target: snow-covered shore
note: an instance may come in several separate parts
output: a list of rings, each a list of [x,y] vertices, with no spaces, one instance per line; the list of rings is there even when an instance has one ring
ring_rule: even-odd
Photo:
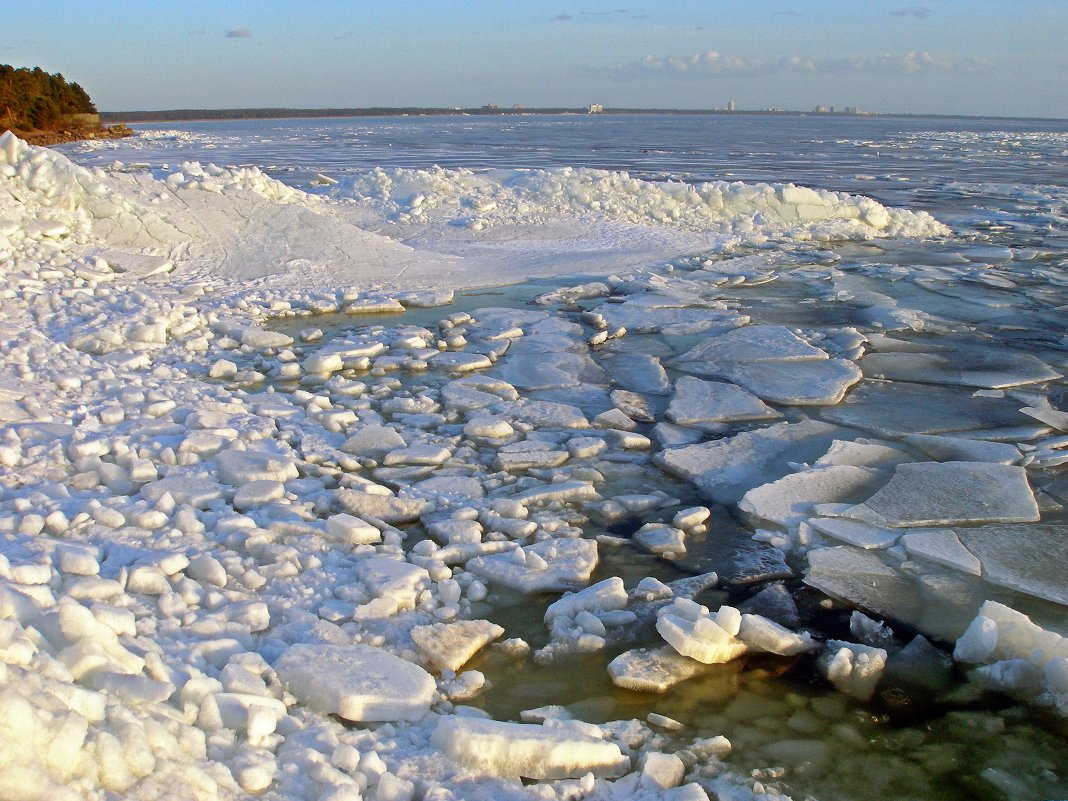
[[[451,171],[382,171],[308,195],[254,170],[187,164],[159,175],[121,166],[90,171],[8,135],[0,138],[0,465],[0,768],[3,798],[164,798],[441,799],[776,797],[773,788],[725,769],[723,739],[694,737],[685,750],[671,746],[669,718],[587,723],[558,710],[535,710],[523,724],[490,720],[468,705],[486,681],[467,661],[489,650],[520,660],[531,648],[485,618],[495,586],[526,592],[570,592],[545,613],[551,641],[537,657],[601,650],[654,604],[655,627],[675,652],[652,660],[635,649],[613,664],[620,687],[757,652],[787,656],[817,650],[821,643],[754,611],[710,610],[653,578],[626,588],[621,580],[590,584],[601,544],[582,537],[582,522],[662,509],[665,520],[636,534],[643,548],[672,558],[704,527],[708,509],[684,509],[664,492],[607,493],[606,487],[638,485],[651,456],[716,502],[737,502],[766,541],[795,554],[823,536],[852,544],[883,535],[886,548],[934,557],[967,574],[968,535],[930,528],[1033,521],[1040,515],[1017,450],[1007,456],[950,442],[910,441],[908,454],[882,442],[837,442],[831,425],[795,418],[793,410],[836,405],[863,377],[857,362],[868,339],[854,329],[806,339],[782,326],[754,326],[727,301],[701,299],[701,290],[769,281],[779,264],[769,255],[702,265],[691,282],[654,269],[624,274],[621,268],[782,238],[798,241],[943,236],[949,231],[927,214],[888,209],[872,200],[790,186],[654,184],[591,169],[490,175]],[[454,289],[576,269],[609,276],[541,298],[545,306],[577,300],[607,301],[580,317],[534,308],[443,314],[439,327],[379,326],[318,345],[314,313],[363,313],[445,305]],[[988,662],[995,687],[1038,687],[1052,706],[1068,704],[1068,646],[992,601],[957,646],[962,661]],[[672,362],[691,376],[671,382],[658,357],[623,352],[612,387],[592,352],[640,329],[706,338]],[[854,696],[870,695],[888,655],[859,641],[823,643],[828,680]],[[1036,358],[977,365],[972,387],[1036,386],[1061,374]],[[850,599],[832,560],[853,558],[838,545],[813,560],[813,587]],[[879,365],[888,379],[926,381],[943,367],[923,354]],[[986,515],[970,516],[940,501],[977,482],[989,490]],[[930,508],[903,510],[897,500],[909,480],[937,489]],[[271,317],[308,315],[308,330],[296,338],[264,326]],[[1064,413],[1034,401],[1050,452]],[[763,435],[700,442],[706,434],[764,421]],[[906,312],[883,306],[883,331],[920,324]],[[894,573],[868,544],[861,544],[861,569]],[[910,454],[940,448],[956,455],[924,461]],[[648,395],[665,398],[664,409],[649,411]],[[655,438],[635,429],[656,420]]]

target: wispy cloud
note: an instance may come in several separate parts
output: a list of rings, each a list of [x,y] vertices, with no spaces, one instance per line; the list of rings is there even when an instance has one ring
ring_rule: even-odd
[[[931,15],[931,9],[923,6],[911,6],[892,10],[890,15],[897,17],[903,17],[926,18]]]
[[[749,76],[790,73],[817,75],[911,75],[953,72],[973,72],[989,67],[989,62],[979,58],[961,58],[955,59],[933,55],[926,51],[912,51],[902,54],[859,55],[844,57],[815,57],[787,56],[767,58],[738,56],[711,50],[691,55],[646,56],[638,61],[610,66],[607,70],[608,75],[622,79],[648,77],[688,78],[695,79],[720,76]]]
[[[640,9],[632,9],[621,7],[611,11],[593,11],[583,10],[572,13],[559,13],[551,19],[554,21],[571,21],[577,19],[603,18],[623,15],[627,16],[631,19],[646,19],[650,15],[642,13]]]
[[[251,38],[253,34],[249,29],[241,28],[229,29],[225,31],[225,38]]]

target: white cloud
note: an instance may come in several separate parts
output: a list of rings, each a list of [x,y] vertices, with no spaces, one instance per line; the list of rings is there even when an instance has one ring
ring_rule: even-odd
[[[606,72],[617,78],[655,77],[698,78],[721,76],[749,76],[788,73],[819,75],[843,75],[858,74],[881,75],[909,75],[954,72],[974,72],[989,66],[989,62],[979,58],[951,58],[933,55],[926,51],[912,51],[902,54],[859,55],[843,57],[815,57],[785,56],[772,58],[739,56],[710,50],[690,55],[646,56],[638,61],[611,66]]]
[[[930,8],[922,6],[911,6],[892,10],[890,15],[897,17],[906,17],[925,18],[929,16],[931,12]]]

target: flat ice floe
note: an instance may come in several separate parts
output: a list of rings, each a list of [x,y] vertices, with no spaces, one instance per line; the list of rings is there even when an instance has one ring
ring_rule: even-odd
[[[485,718],[493,687],[533,664],[572,678],[577,664],[620,687],[669,699],[684,682],[749,676],[748,658],[779,668],[818,648],[827,633],[804,630],[793,584],[768,583],[795,574],[828,596],[952,640],[983,610],[958,649],[986,684],[1016,693],[1035,686],[1061,707],[1066,674],[1059,656],[1041,660],[1028,644],[1057,644],[1051,621],[1068,601],[1051,555],[1063,551],[1061,525],[1044,519],[1068,493],[1056,477],[1066,449],[1059,344],[1028,355],[1010,344],[957,357],[930,346],[940,333],[995,321],[1016,331],[1011,305],[973,294],[1008,290],[988,269],[1020,255],[971,246],[969,258],[895,271],[880,257],[840,265],[832,243],[948,235],[929,215],[888,208],[868,198],[791,186],[649,181],[597,170],[378,170],[310,195],[255,170],[187,163],[152,172],[122,165],[87,170],[7,136],[0,140],[0,342],[0,728],[7,726],[0,767],[16,795],[153,797],[179,785],[202,798],[268,793],[279,798],[646,797],[768,796],[755,776],[725,767],[722,737],[597,696],[554,714],[522,711],[523,723]],[[830,685],[858,698],[880,691],[895,665],[933,665],[943,653],[874,642],[862,625],[853,642],[833,641],[819,658]],[[449,309],[453,288],[583,269],[598,279],[542,293],[538,307]],[[939,282],[963,282],[983,313],[954,320],[943,304],[930,314],[909,304]],[[520,640],[501,609],[516,598],[533,623]],[[822,749],[778,743],[761,765]],[[1028,629],[1014,613],[982,603],[994,598],[1027,607]],[[743,250],[775,241],[790,243],[791,254]]]

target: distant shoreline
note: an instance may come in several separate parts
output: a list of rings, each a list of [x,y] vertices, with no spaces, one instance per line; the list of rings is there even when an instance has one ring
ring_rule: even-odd
[[[87,140],[110,139],[126,138],[132,136],[135,132],[123,124],[116,124],[104,127],[94,128],[67,128],[56,130],[38,130],[28,131],[13,129],[12,133],[32,145],[39,146],[49,146]],[[7,129],[0,128],[0,132]]]
[[[591,116],[644,115],[733,116],[869,118],[936,119],[1053,122],[1068,122],[1065,118],[867,112],[775,110],[675,109],[607,108],[591,114],[584,108],[469,108],[372,107],[366,108],[314,109],[276,108],[212,109],[181,109],[150,111],[119,111],[99,112],[103,123],[151,123],[244,120],[385,117],[571,115]]]

